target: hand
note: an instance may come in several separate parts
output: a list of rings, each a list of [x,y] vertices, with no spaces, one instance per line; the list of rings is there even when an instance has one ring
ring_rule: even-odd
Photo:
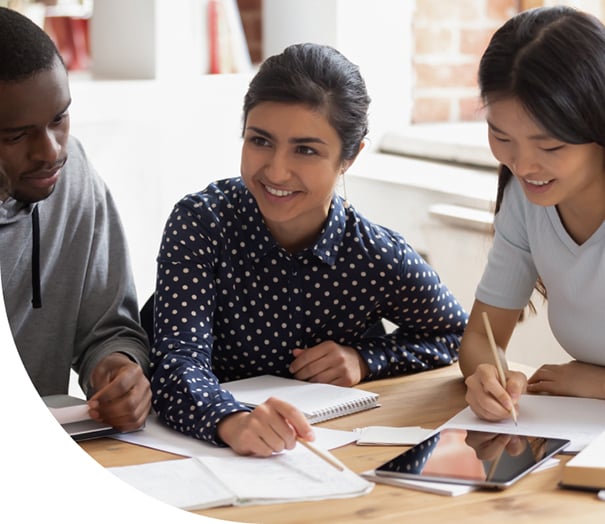
[[[151,392],[149,382],[140,366],[121,353],[113,353],[100,361],[91,374],[91,384],[95,391],[94,395],[88,401],[90,415],[94,419],[107,423],[121,431],[129,431],[141,428],[150,410],[151,404]]]
[[[583,363],[575,361],[564,364],[556,365],[543,365],[529,378],[527,390],[532,393],[545,393],[553,395],[598,398],[605,399],[605,367]]]
[[[520,396],[527,388],[527,379],[523,373],[512,371],[506,371],[506,389],[500,384],[496,367],[490,364],[483,363],[478,365],[474,373],[465,380],[467,390],[465,399],[473,411],[481,418],[492,421],[499,421],[510,417],[513,409],[518,412],[517,406]]]
[[[291,364],[289,369],[296,379],[312,382],[327,383],[342,386],[352,386],[359,383],[369,372],[368,366],[357,351],[352,347],[340,345],[332,341],[326,341],[310,348],[293,350],[294,359]]]
[[[290,404],[272,397],[251,412],[240,412],[227,416],[219,423],[217,428],[218,436],[238,454],[265,457],[270,456],[275,452],[294,448],[298,437],[307,440],[314,440],[313,430],[303,413]]]

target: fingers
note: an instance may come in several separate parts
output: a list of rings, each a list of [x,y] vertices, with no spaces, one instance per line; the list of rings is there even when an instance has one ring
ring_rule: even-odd
[[[480,364],[475,373],[467,378],[465,382],[467,386],[466,401],[474,412],[480,417],[486,420],[495,421],[502,420],[510,417],[513,410],[517,410],[516,406],[521,395],[525,388],[526,380],[524,374],[517,372],[507,372],[507,379],[506,390],[499,382],[496,368],[489,364]]]
[[[314,440],[313,431],[305,416],[293,406],[276,398],[270,398],[264,403],[256,407],[253,412],[237,413],[225,418],[219,425],[219,437],[239,454],[265,457],[277,452],[294,448],[298,437],[304,440]]]
[[[122,431],[129,431],[141,428],[150,410],[151,404],[151,392],[149,383],[142,370],[136,363],[129,360],[116,367],[107,367],[101,364],[102,369],[98,372],[95,368],[96,377],[95,384],[104,383],[102,387],[88,401],[91,417],[109,424]]]
[[[294,359],[291,364],[289,370],[297,380],[332,384],[349,387],[359,383],[368,373],[368,367],[359,354],[354,348],[337,344],[332,341],[327,341],[310,348],[293,350]]]

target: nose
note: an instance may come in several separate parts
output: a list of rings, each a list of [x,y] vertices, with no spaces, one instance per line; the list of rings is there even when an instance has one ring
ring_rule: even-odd
[[[290,171],[286,152],[276,149],[268,159],[265,171],[267,178],[271,181],[277,184],[283,182],[288,179],[290,175]]]
[[[32,150],[31,155],[33,159],[51,165],[55,164],[59,159],[63,145],[61,140],[57,133],[50,129],[41,129],[36,135],[32,143]]]
[[[510,167],[515,175],[522,177],[537,172],[538,166],[534,156],[531,152],[517,147],[511,156]]]

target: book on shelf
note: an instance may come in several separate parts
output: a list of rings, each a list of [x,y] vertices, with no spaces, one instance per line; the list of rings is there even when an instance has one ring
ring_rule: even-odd
[[[295,449],[264,458],[237,455],[229,449],[221,456],[200,456],[135,465],[107,468],[117,477],[150,496],[181,509],[194,510],[220,506],[266,504],[361,496],[370,492],[374,485],[348,469],[337,469],[301,445],[296,445]]]
[[[562,469],[561,485],[565,486],[574,487],[592,490],[605,490],[605,432],[603,432],[592,441],[581,451],[565,463]]]
[[[263,375],[249,378],[222,383],[221,387],[231,392],[236,400],[253,408],[263,403],[270,397],[275,397],[285,401],[297,407],[306,416],[311,424],[373,408],[378,406],[379,394],[355,388],[338,386],[330,384],[314,383],[270,375]]]
[[[249,72],[252,67],[251,60],[241,18],[236,0],[208,0],[207,7],[207,23],[209,58],[209,74],[242,73]]]

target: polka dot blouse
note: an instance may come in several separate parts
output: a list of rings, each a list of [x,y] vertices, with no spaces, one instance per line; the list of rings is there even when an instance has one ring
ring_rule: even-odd
[[[219,386],[221,382],[263,374],[291,377],[288,369],[294,348],[311,347],[328,340],[357,349],[371,371],[367,380],[426,370],[456,362],[460,338],[466,323],[466,314],[433,270],[397,233],[369,222],[351,206],[345,209],[341,197],[334,198],[325,227],[314,245],[293,255],[277,245],[266,227],[253,198],[239,178],[215,182],[199,193],[188,195],[176,205],[166,225],[159,254],[154,320],[155,342],[152,354],[152,388],[154,409],[167,424],[180,431],[220,445],[215,426],[224,416],[248,409]],[[393,333],[381,336],[364,336],[369,327],[384,317],[399,326]]]

